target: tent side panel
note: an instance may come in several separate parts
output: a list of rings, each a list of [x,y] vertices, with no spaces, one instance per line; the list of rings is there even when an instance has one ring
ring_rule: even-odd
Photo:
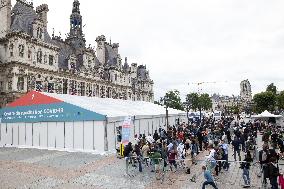
[[[115,123],[110,123],[107,125],[108,143],[108,150],[110,151],[115,150],[116,146],[116,132]]]
[[[73,129],[74,123],[72,122],[66,122],[65,125],[65,148],[69,149],[73,149],[74,148],[73,145],[73,135],[74,137],[73,133],[74,131]]]
[[[6,144],[7,146],[11,146],[13,142],[13,136],[12,129],[13,131],[12,127],[13,129],[13,124],[9,123],[7,125],[7,133]]]
[[[48,143],[47,143],[48,141],[47,136],[48,136],[47,132],[48,132],[47,128],[47,124],[49,123],[45,122],[42,122],[40,125],[40,147],[43,148],[48,148]]]
[[[2,123],[1,128],[1,146],[3,146],[7,144],[8,137],[7,136],[7,125],[9,124],[5,123]]]
[[[93,121],[88,121],[84,122],[84,150],[93,150],[93,130],[94,124],[93,126]]]
[[[154,128],[154,132],[156,129],[158,133],[159,129],[158,131],[159,128],[159,118],[157,117],[153,117]]]
[[[17,124],[19,125],[19,146],[25,146],[26,142],[25,143],[26,134],[25,123],[21,123]]]
[[[41,128],[41,123],[34,123],[33,126],[33,146],[36,147],[40,147],[41,131],[40,132]]]
[[[48,122],[48,148],[56,148],[56,122]]]
[[[11,145],[13,146],[17,146],[18,144],[18,130],[17,123],[11,123],[10,126],[12,130],[11,133],[13,134],[11,135],[12,139]]]
[[[33,124],[31,123],[26,123],[26,146],[32,146],[33,142],[32,134],[33,130],[32,132],[33,128]]]
[[[1,147],[5,145],[5,139],[6,137],[5,132],[6,124],[4,123],[0,123],[0,147]]]
[[[100,151],[104,151],[104,130],[105,132],[104,126],[105,122],[103,121],[95,121],[94,124],[94,146],[95,150]]]
[[[148,124],[147,120],[143,119],[141,119],[140,122],[140,128],[141,134],[146,134],[147,137],[148,134]]]
[[[56,125],[56,148],[61,149],[65,148],[64,147],[64,122],[57,122]]]
[[[74,149],[81,150],[83,150],[83,122],[79,121],[81,122],[74,122]]]

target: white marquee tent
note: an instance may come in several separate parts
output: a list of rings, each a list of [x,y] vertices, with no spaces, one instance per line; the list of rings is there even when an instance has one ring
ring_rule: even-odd
[[[35,148],[54,149],[70,151],[88,151],[100,153],[104,151],[113,151],[117,145],[117,132],[121,127],[126,116],[131,116],[133,125],[130,131],[130,140],[133,140],[135,134],[153,134],[160,126],[163,127],[166,121],[165,108],[152,103],[139,101],[132,101],[102,98],[45,93],[32,91],[21,98],[12,103],[7,107],[0,110],[0,146],[7,146]],[[170,126],[176,123],[176,119],[185,120],[187,113],[169,108],[168,110],[169,114],[168,118]]]
[[[272,114],[266,110],[260,114],[251,116],[254,118],[279,118],[283,117],[280,115],[276,115]]]
[[[259,119],[269,121],[269,119],[273,118],[275,119],[275,123],[279,126],[283,127],[284,126],[284,122],[283,117],[282,115],[276,115],[272,114],[266,110],[260,114],[256,115],[253,115],[252,118],[257,119]]]

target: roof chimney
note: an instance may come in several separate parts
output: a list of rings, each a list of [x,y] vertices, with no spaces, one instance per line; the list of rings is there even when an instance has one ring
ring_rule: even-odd
[[[47,29],[47,22],[48,24],[47,17],[47,12],[49,11],[48,6],[47,4],[43,4],[41,5],[36,8],[36,12],[41,20],[43,21],[45,29],[46,27]]]

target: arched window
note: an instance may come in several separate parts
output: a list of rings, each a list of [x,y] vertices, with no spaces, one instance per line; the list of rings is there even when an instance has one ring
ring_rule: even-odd
[[[42,51],[40,49],[37,53],[37,61],[38,63],[42,63]]]
[[[18,80],[17,84],[17,88],[19,91],[23,91],[24,89],[24,78],[23,77],[19,77]]]
[[[24,45],[20,44],[19,47],[19,55],[20,57],[24,57]]]

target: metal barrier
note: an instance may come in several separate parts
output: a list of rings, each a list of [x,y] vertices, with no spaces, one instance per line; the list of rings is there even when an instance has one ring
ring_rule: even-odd
[[[149,163],[149,166],[146,165],[142,158],[137,158],[137,156],[132,156],[126,160],[126,174],[130,177],[134,177],[138,174],[139,170],[139,160],[143,168],[143,172],[151,173],[153,179],[160,181],[161,184],[167,184],[167,182],[172,182],[171,179],[172,174],[176,174],[177,176],[186,172],[187,168],[191,168],[191,174],[189,174],[186,181],[188,184],[196,186],[197,188],[201,188],[204,181],[203,173],[200,165],[205,165],[209,167],[210,160],[207,159],[203,160],[195,160],[198,164],[196,167],[193,163],[188,167],[186,166],[182,167],[182,163],[185,163],[187,161],[193,161],[189,158],[185,159],[175,159],[177,166],[176,170],[175,165],[171,165],[173,169],[172,172],[169,163],[166,159],[167,166],[166,166],[163,158],[159,158],[159,164],[155,166],[153,163]],[[242,184],[244,183],[244,176],[243,171],[240,167],[241,163],[243,163],[246,161],[236,161],[216,160],[216,163],[221,163],[221,171],[217,177],[214,176],[215,182],[219,189],[222,188],[242,188]],[[269,182],[268,178],[266,186],[265,184],[263,176],[263,171],[260,165],[257,161],[253,161],[249,170],[249,175],[251,182],[251,186],[255,188],[264,188],[269,186]],[[225,171],[222,167],[226,161],[229,165],[229,170]],[[284,170],[284,163],[279,163],[280,170]],[[151,162],[155,159],[151,158],[146,158]]]

